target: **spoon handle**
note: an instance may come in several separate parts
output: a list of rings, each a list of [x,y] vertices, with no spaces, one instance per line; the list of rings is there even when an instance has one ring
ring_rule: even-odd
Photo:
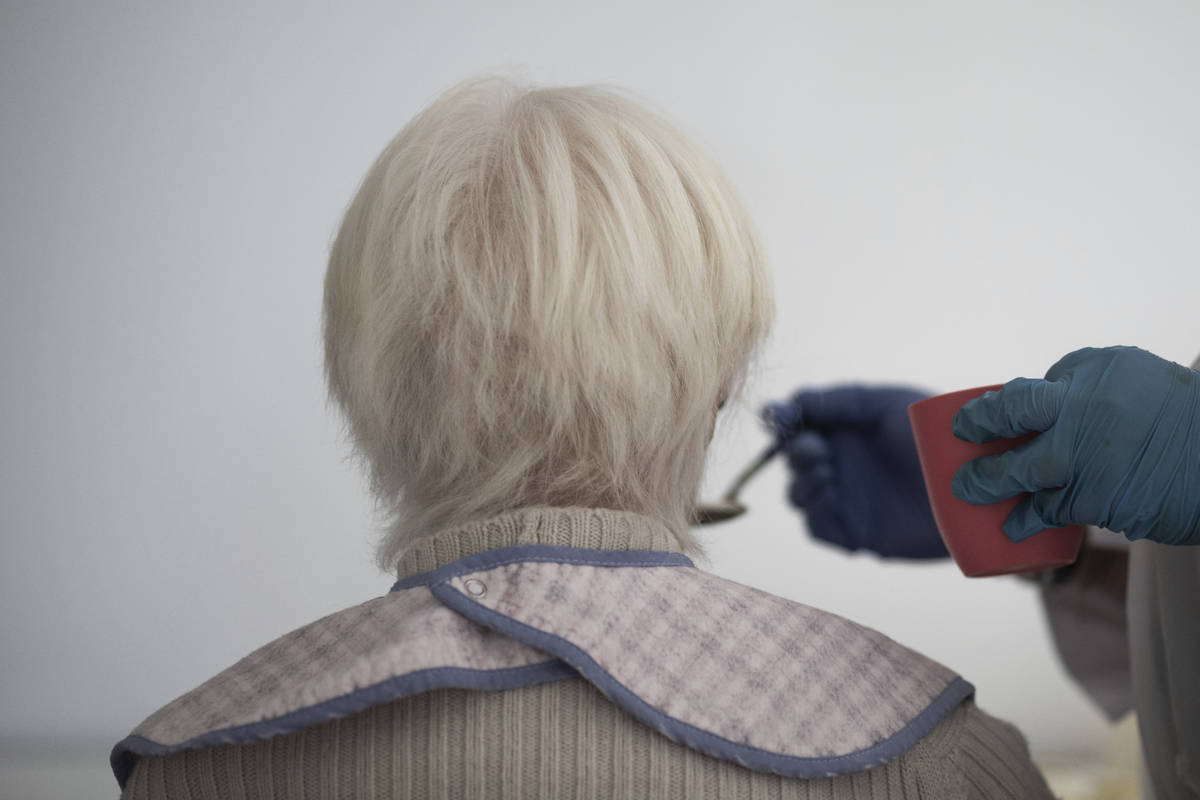
[[[737,497],[741,490],[754,476],[782,450],[784,444],[782,439],[777,439],[769,447],[762,451],[758,457],[740,472],[722,497],[722,501],[736,503]]]

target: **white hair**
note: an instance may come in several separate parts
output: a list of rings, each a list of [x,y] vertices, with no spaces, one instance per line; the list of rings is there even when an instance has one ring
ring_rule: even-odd
[[[689,526],[718,402],[740,394],[749,361],[768,331],[774,311],[770,283],[755,230],[735,190],[709,158],[663,120],[614,91],[595,87],[527,89],[489,78],[461,85],[440,97],[399,132],[371,167],[345,215],[331,253],[325,284],[324,327],[327,379],[391,524],[378,549],[379,565],[388,570],[412,542],[447,527],[529,505],[603,507],[638,512],[664,523],[690,552],[697,550]]]

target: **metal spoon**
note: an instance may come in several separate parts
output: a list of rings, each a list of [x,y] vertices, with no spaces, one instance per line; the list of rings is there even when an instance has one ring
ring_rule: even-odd
[[[766,449],[738,475],[727,490],[718,501],[711,503],[700,503],[693,512],[693,524],[702,526],[728,521],[744,514],[747,510],[746,506],[738,500],[739,491],[776,455],[783,449],[783,440],[777,440]]]

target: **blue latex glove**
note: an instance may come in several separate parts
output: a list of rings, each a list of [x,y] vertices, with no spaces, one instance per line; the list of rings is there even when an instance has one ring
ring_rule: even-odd
[[[1200,373],[1131,346],[1073,351],[1049,369],[1044,380],[1019,378],[965,405],[953,420],[953,431],[958,438],[977,443],[1043,430],[1042,435],[1009,452],[968,462],[953,476],[952,491],[959,498],[975,504],[991,503],[1026,492],[1033,492],[1012,513],[1003,527],[1008,537],[1017,542],[1041,530],[1071,524],[1093,525],[1124,533],[1131,540],[1146,538],[1165,544],[1200,544]]]
[[[907,406],[927,395],[909,388],[845,386],[822,391],[799,391],[790,402],[768,404],[763,416],[782,441],[791,472],[789,499],[793,505],[805,511],[810,531],[818,538],[852,551],[862,547],[886,557],[937,558],[948,555],[932,517],[907,414]]]

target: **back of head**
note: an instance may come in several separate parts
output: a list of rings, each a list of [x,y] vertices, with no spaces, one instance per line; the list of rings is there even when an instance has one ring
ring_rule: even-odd
[[[533,505],[604,507],[640,512],[664,523],[690,548],[688,528],[718,402],[739,391],[751,356],[766,334],[773,311],[769,280],[753,227],[736,193],[710,159],[664,121],[615,92],[591,87],[526,90],[496,79],[465,84],[446,93],[407,125],[376,159],[346,214],[331,253],[325,288],[325,351],[328,382],[393,523],[377,554],[387,569],[415,538],[509,509]]]

